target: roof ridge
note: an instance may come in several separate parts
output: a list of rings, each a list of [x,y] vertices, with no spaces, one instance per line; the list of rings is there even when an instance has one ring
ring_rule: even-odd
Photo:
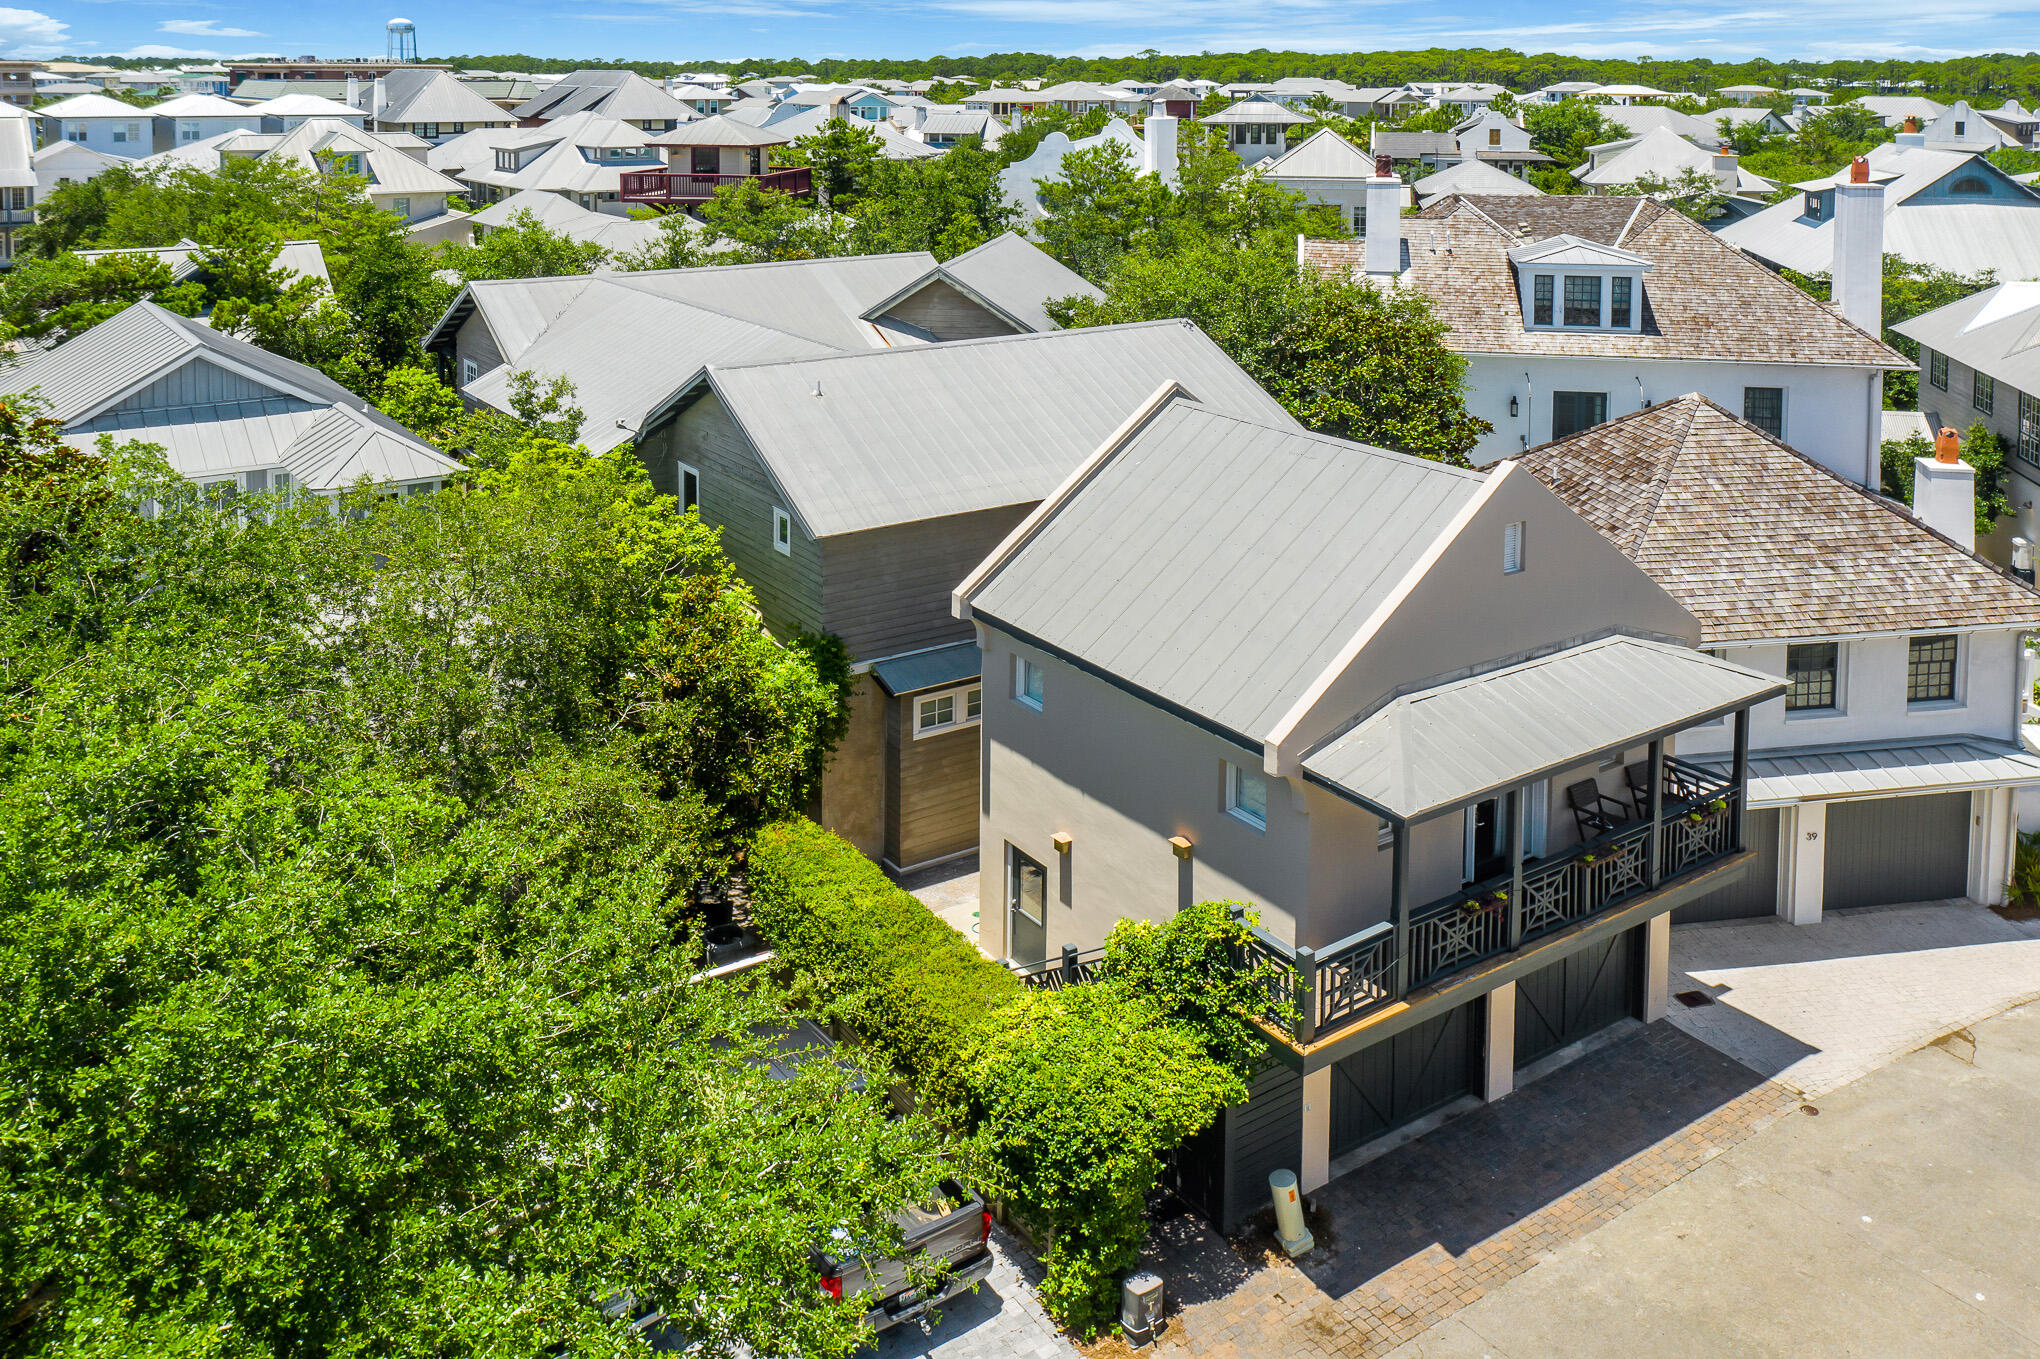
[[[1683,427],[1670,457],[1666,459],[1654,493],[1640,518],[1636,538],[1639,549],[1648,541],[1671,485],[1675,471],[1682,460],[1687,441],[1703,408],[1714,404],[1702,394],[1689,393],[1674,400],[1683,407]]]
[[[705,365],[705,372],[722,373],[804,363],[823,363],[854,360],[874,360],[892,356],[917,355],[993,345],[1012,345],[1025,342],[1112,332],[1177,327],[1204,335],[1192,322],[1182,318],[1165,318],[1151,321],[1119,323],[1107,326],[1073,328],[936,342],[795,358],[770,359],[743,363]]]
[[[1487,481],[1488,473],[1478,469],[1462,467],[1380,446],[1327,434],[1301,427],[1286,428],[1207,405],[1199,399],[1187,396],[1173,402],[1210,418],[1226,420],[1251,428],[1334,447],[1342,452],[1358,451],[1374,457],[1424,465],[1420,471],[1435,471],[1478,483]]]

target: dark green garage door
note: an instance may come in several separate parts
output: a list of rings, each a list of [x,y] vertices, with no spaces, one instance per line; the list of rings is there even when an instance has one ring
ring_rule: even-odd
[[[1477,1000],[1411,1028],[1337,1062],[1332,1068],[1330,1153],[1334,1158],[1478,1089],[1484,1000]]]
[[[1960,897],[1966,894],[1970,820],[1970,794],[1952,793],[1829,804],[1827,812],[1823,910],[1829,910]]]
[[[1641,996],[1641,926],[1579,950],[1517,981],[1515,1061],[1518,1068],[1639,1012]]]
[[[1776,914],[1779,846],[1779,809],[1752,810],[1747,821],[1746,844],[1757,856],[1741,880],[1675,909],[1671,915],[1675,924],[1768,916]]]

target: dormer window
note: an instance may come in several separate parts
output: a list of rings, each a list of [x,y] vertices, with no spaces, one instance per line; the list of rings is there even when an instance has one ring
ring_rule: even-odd
[[[1553,320],[1554,276],[1547,274],[1535,275],[1533,282],[1533,325],[1550,326]]]
[[[1568,326],[1596,326],[1601,323],[1602,277],[1598,275],[1566,275],[1564,285],[1565,291],[1564,324]]]
[[[1551,328],[1638,331],[1641,323],[1640,290],[1643,276],[1652,267],[1651,260],[1629,251],[1566,235],[1510,249],[1509,256],[1518,269],[1518,284],[1527,329]]]
[[[1817,192],[1810,192],[1805,195],[1804,206],[1804,215],[1811,220],[1818,221],[1823,219],[1823,202],[1822,195]]]

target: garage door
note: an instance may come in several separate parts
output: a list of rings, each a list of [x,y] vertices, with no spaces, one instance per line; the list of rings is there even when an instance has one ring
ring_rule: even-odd
[[[1960,897],[1966,895],[1971,795],[1954,793],[1829,804],[1826,817],[1827,839],[1823,909],[1828,910]]]
[[[1639,1012],[1641,988],[1641,926],[1579,950],[1517,981],[1515,1063],[1520,1067]]]
[[[1336,1157],[1477,1090],[1484,1000],[1477,1000],[1403,1032],[1337,1062],[1331,1069],[1331,1154]]]
[[[1756,859],[1741,880],[1678,908],[1671,915],[1675,924],[1768,916],[1776,913],[1779,845],[1779,809],[1753,809],[1748,818],[1746,843],[1756,854]]]

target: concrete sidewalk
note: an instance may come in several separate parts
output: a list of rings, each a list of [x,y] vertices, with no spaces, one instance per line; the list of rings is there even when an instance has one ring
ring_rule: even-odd
[[[1823,1095],[1956,1028],[1964,1027],[2040,995],[2040,922],[2013,923],[1970,901],[1953,901],[1834,912],[1813,926],[1792,926],[1776,918],[1679,926],[1673,930],[1670,1021],[1759,1073],[1813,1098]]]

